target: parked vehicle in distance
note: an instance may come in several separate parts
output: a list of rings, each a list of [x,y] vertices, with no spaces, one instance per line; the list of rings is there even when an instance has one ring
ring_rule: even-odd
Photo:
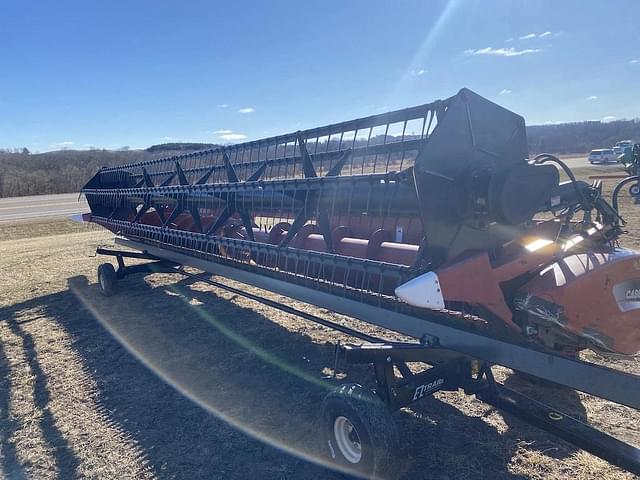
[[[588,159],[591,164],[599,164],[613,162],[617,162],[617,157],[613,149],[597,149],[591,151],[589,155]]]
[[[620,141],[616,143],[616,144],[613,148],[615,154],[618,155],[624,154],[627,148],[632,148],[634,144],[635,143],[631,140],[623,140],[625,141]]]
[[[633,155],[633,146],[623,146],[622,149],[621,153],[616,155],[617,158],[619,163],[625,164],[626,163],[625,158],[629,157]]]

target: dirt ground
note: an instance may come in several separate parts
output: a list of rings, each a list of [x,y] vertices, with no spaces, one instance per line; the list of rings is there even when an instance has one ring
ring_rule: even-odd
[[[120,282],[118,295],[107,299],[99,295],[95,270],[104,259],[94,257],[95,247],[113,243],[110,234],[62,219],[0,225],[0,475],[7,479],[92,478],[181,479],[331,479],[340,477],[310,460],[321,452],[316,420],[320,401],[329,387],[342,381],[372,382],[370,369],[342,366],[336,379],[332,379],[334,342],[347,338],[289,315],[207,285],[167,274],[133,275]],[[402,433],[403,477],[446,479],[511,478],[552,479],[622,479],[634,477],[589,454],[460,393],[441,393],[395,415]],[[539,398],[626,441],[640,447],[640,412],[565,389],[536,386],[515,378],[504,368],[495,368],[497,377],[511,387]],[[639,358],[612,361],[587,353],[589,359],[640,375]],[[355,323],[325,311],[292,302],[292,306],[340,321]],[[632,228],[623,244],[640,247],[638,231]],[[639,221],[640,209],[629,204],[627,212],[632,223]],[[581,171],[582,176],[600,171],[596,168]]]

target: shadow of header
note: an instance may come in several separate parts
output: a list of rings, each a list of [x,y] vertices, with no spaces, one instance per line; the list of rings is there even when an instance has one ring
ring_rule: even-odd
[[[73,339],[73,346],[98,385],[98,400],[110,417],[140,446],[158,478],[292,478],[319,479],[340,478],[322,467],[290,455],[273,446],[280,442],[311,456],[323,456],[325,447],[319,443],[316,414],[330,383],[323,378],[323,370],[333,365],[333,345],[315,343],[308,334],[316,326],[279,316],[280,323],[292,322],[287,329],[266,316],[284,315],[269,309],[256,308],[254,303],[205,290],[188,279],[154,289],[137,275],[120,280],[120,294],[106,299],[83,276],[69,279],[70,289],[0,309],[0,318],[13,323],[18,312],[35,308],[58,323]],[[513,429],[502,435],[480,418],[468,417],[447,403],[432,399],[416,406],[414,415],[399,413],[405,454],[407,478],[416,478],[435,466],[457,478],[498,478],[522,478],[508,472],[508,463],[514,454],[523,422],[508,420]],[[372,370],[364,366],[347,366],[346,379],[373,386]],[[240,425],[256,438],[247,436],[229,424]],[[69,478],[73,478],[75,465],[70,463]],[[549,438],[533,433],[535,439]],[[45,394],[40,401],[49,401]]]

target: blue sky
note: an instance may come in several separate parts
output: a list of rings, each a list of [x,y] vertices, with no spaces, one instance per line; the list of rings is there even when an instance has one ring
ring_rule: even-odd
[[[568,121],[640,117],[640,2],[636,0],[578,1],[428,0],[287,2],[122,0],[44,1],[0,0],[0,147],[23,147],[40,152],[57,148],[140,147],[171,141],[226,142],[257,138],[427,102],[452,95],[465,86],[525,116],[528,124]]]

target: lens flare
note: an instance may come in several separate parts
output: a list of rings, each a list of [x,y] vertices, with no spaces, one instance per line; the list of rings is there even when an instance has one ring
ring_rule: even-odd
[[[243,408],[236,403],[232,405],[223,405],[224,399],[217,403],[217,392],[205,391],[197,380],[198,374],[176,366],[182,361],[187,364],[189,359],[182,358],[175,361],[155,357],[126,326],[128,324],[113,316],[111,308],[105,308],[104,302],[95,299],[93,292],[85,286],[70,283],[70,289],[81,303],[106,330],[127,350],[162,380],[186,397],[233,427],[260,441],[308,461],[334,469],[336,465],[331,465],[317,452],[294,441],[286,441],[275,434],[256,427],[245,417],[236,413]],[[330,384],[312,376],[286,361],[230,328],[213,314],[205,310],[205,305],[195,305],[174,285],[164,285],[160,287],[182,302],[188,311],[193,313],[242,350],[256,357],[266,364],[273,366],[287,374],[323,389],[331,388]],[[231,382],[217,385],[226,392],[230,391],[239,398],[256,395],[249,386],[244,390]],[[156,340],[151,337],[159,334],[150,330],[145,336],[151,342],[177,341],[180,339],[168,339],[161,336]],[[164,351],[165,357],[171,356]]]
[[[397,99],[407,90],[410,83],[415,77],[414,72],[424,72],[424,66],[428,64],[429,57],[436,45],[438,40],[460,6],[463,2],[460,0],[449,0],[420,45],[413,56],[412,59],[395,87],[390,93],[387,100],[386,104],[394,104]]]

